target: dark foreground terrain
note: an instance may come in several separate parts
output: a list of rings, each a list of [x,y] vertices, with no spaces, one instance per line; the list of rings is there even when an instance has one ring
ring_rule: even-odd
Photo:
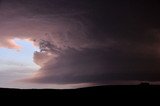
[[[87,96],[94,97],[112,97],[112,95],[115,99],[115,97],[126,96],[139,96],[137,97],[143,96],[156,95],[160,95],[160,85],[153,85],[143,84],[141,85],[120,85],[102,86],[90,87],[86,88],[74,89],[64,90],[46,89],[9,89],[1,88],[0,91],[0,97],[6,97],[4,96],[13,97],[21,97],[25,96],[36,97],[42,97],[44,98],[49,96],[50,97],[63,97],[74,96],[89,97]]]
[[[108,104],[116,105],[119,104],[127,104],[127,106],[133,105],[134,104],[136,106],[140,104],[141,102],[143,105],[141,106],[145,106],[144,104],[146,104],[150,103],[154,106],[153,104],[158,102],[159,104],[160,90],[160,86],[158,85],[150,85],[144,84],[142,85],[126,85],[106,86],[102,86],[83,88],[79,89],[63,90],[43,89],[5,89],[1,88],[0,91],[0,101],[10,105],[17,104],[15,105],[20,104],[21,106],[25,105],[29,106],[35,104],[35,105],[39,104],[43,106],[51,106],[51,104],[54,106],[61,106],[59,105],[66,106],[64,105],[70,106],[70,104],[74,105],[75,106],[86,106],[87,103],[90,106],[108,106]]]

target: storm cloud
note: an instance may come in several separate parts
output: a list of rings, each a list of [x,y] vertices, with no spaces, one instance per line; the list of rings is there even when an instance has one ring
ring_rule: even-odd
[[[72,0],[10,0],[1,0],[0,5],[0,38],[0,47],[15,48],[19,48],[19,46],[13,42],[13,38],[30,39],[36,46],[40,46],[40,51],[35,51],[33,58],[35,63],[41,67],[32,77],[27,79],[26,81],[37,83],[69,84],[88,83],[106,84],[109,81],[159,81],[160,79],[160,59],[159,49],[160,43],[160,18],[159,11],[160,9],[158,1],[154,1],[150,2],[146,1],[121,1],[85,0],[80,0],[78,1]],[[44,40],[45,46],[42,51],[41,44]]]

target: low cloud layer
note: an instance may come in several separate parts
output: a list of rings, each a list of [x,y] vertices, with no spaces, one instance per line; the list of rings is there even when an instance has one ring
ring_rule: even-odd
[[[66,84],[91,83],[104,84],[110,81],[121,81],[119,80],[128,81],[160,81],[160,70],[159,72],[160,56],[159,45],[160,37],[160,24],[158,11],[159,7],[157,2],[153,2],[151,3],[154,8],[152,8],[149,2],[139,2],[123,1],[116,3],[112,1],[107,2],[95,0],[80,0],[75,2],[74,0],[14,0],[16,1],[8,0],[2,0],[0,4],[0,23],[1,21],[0,29],[0,47],[15,49],[20,48],[12,41],[14,38],[29,39],[37,46],[43,46],[41,42],[46,43],[41,49],[40,51],[35,51],[33,58],[35,63],[42,67],[30,78],[26,81],[37,83]]]

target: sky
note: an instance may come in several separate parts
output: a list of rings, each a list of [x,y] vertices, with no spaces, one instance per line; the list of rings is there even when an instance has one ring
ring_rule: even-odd
[[[77,88],[89,86],[102,85],[127,84],[137,84],[143,81],[149,82],[153,84],[159,84],[160,78],[160,13],[159,15],[160,7],[159,8],[160,2],[157,0],[141,0],[137,1],[133,0],[124,0],[122,1],[116,0],[43,0],[0,0],[0,87],[15,88],[45,88],[62,89]]]

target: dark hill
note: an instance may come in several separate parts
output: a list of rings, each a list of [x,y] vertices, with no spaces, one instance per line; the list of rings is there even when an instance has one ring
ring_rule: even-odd
[[[114,96],[118,97],[124,95],[128,96],[126,95],[132,96],[130,95],[136,96],[136,95],[140,96],[149,95],[153,93],[159,95],[160,93],[160,85],[151,85],[144,83],[143,83],[139,85],[119,85],[101,86],[91,87],[76,89],[57,90],[53,89],[9,89],[1,88],[0,91],[0,97],[8,96],[17,97],[25,96],[40,97],[49,97],[47,96],[54,97],[62,97],[81,96],[88,97],[86,96],[99,97],[107,97],[116,95]]]

